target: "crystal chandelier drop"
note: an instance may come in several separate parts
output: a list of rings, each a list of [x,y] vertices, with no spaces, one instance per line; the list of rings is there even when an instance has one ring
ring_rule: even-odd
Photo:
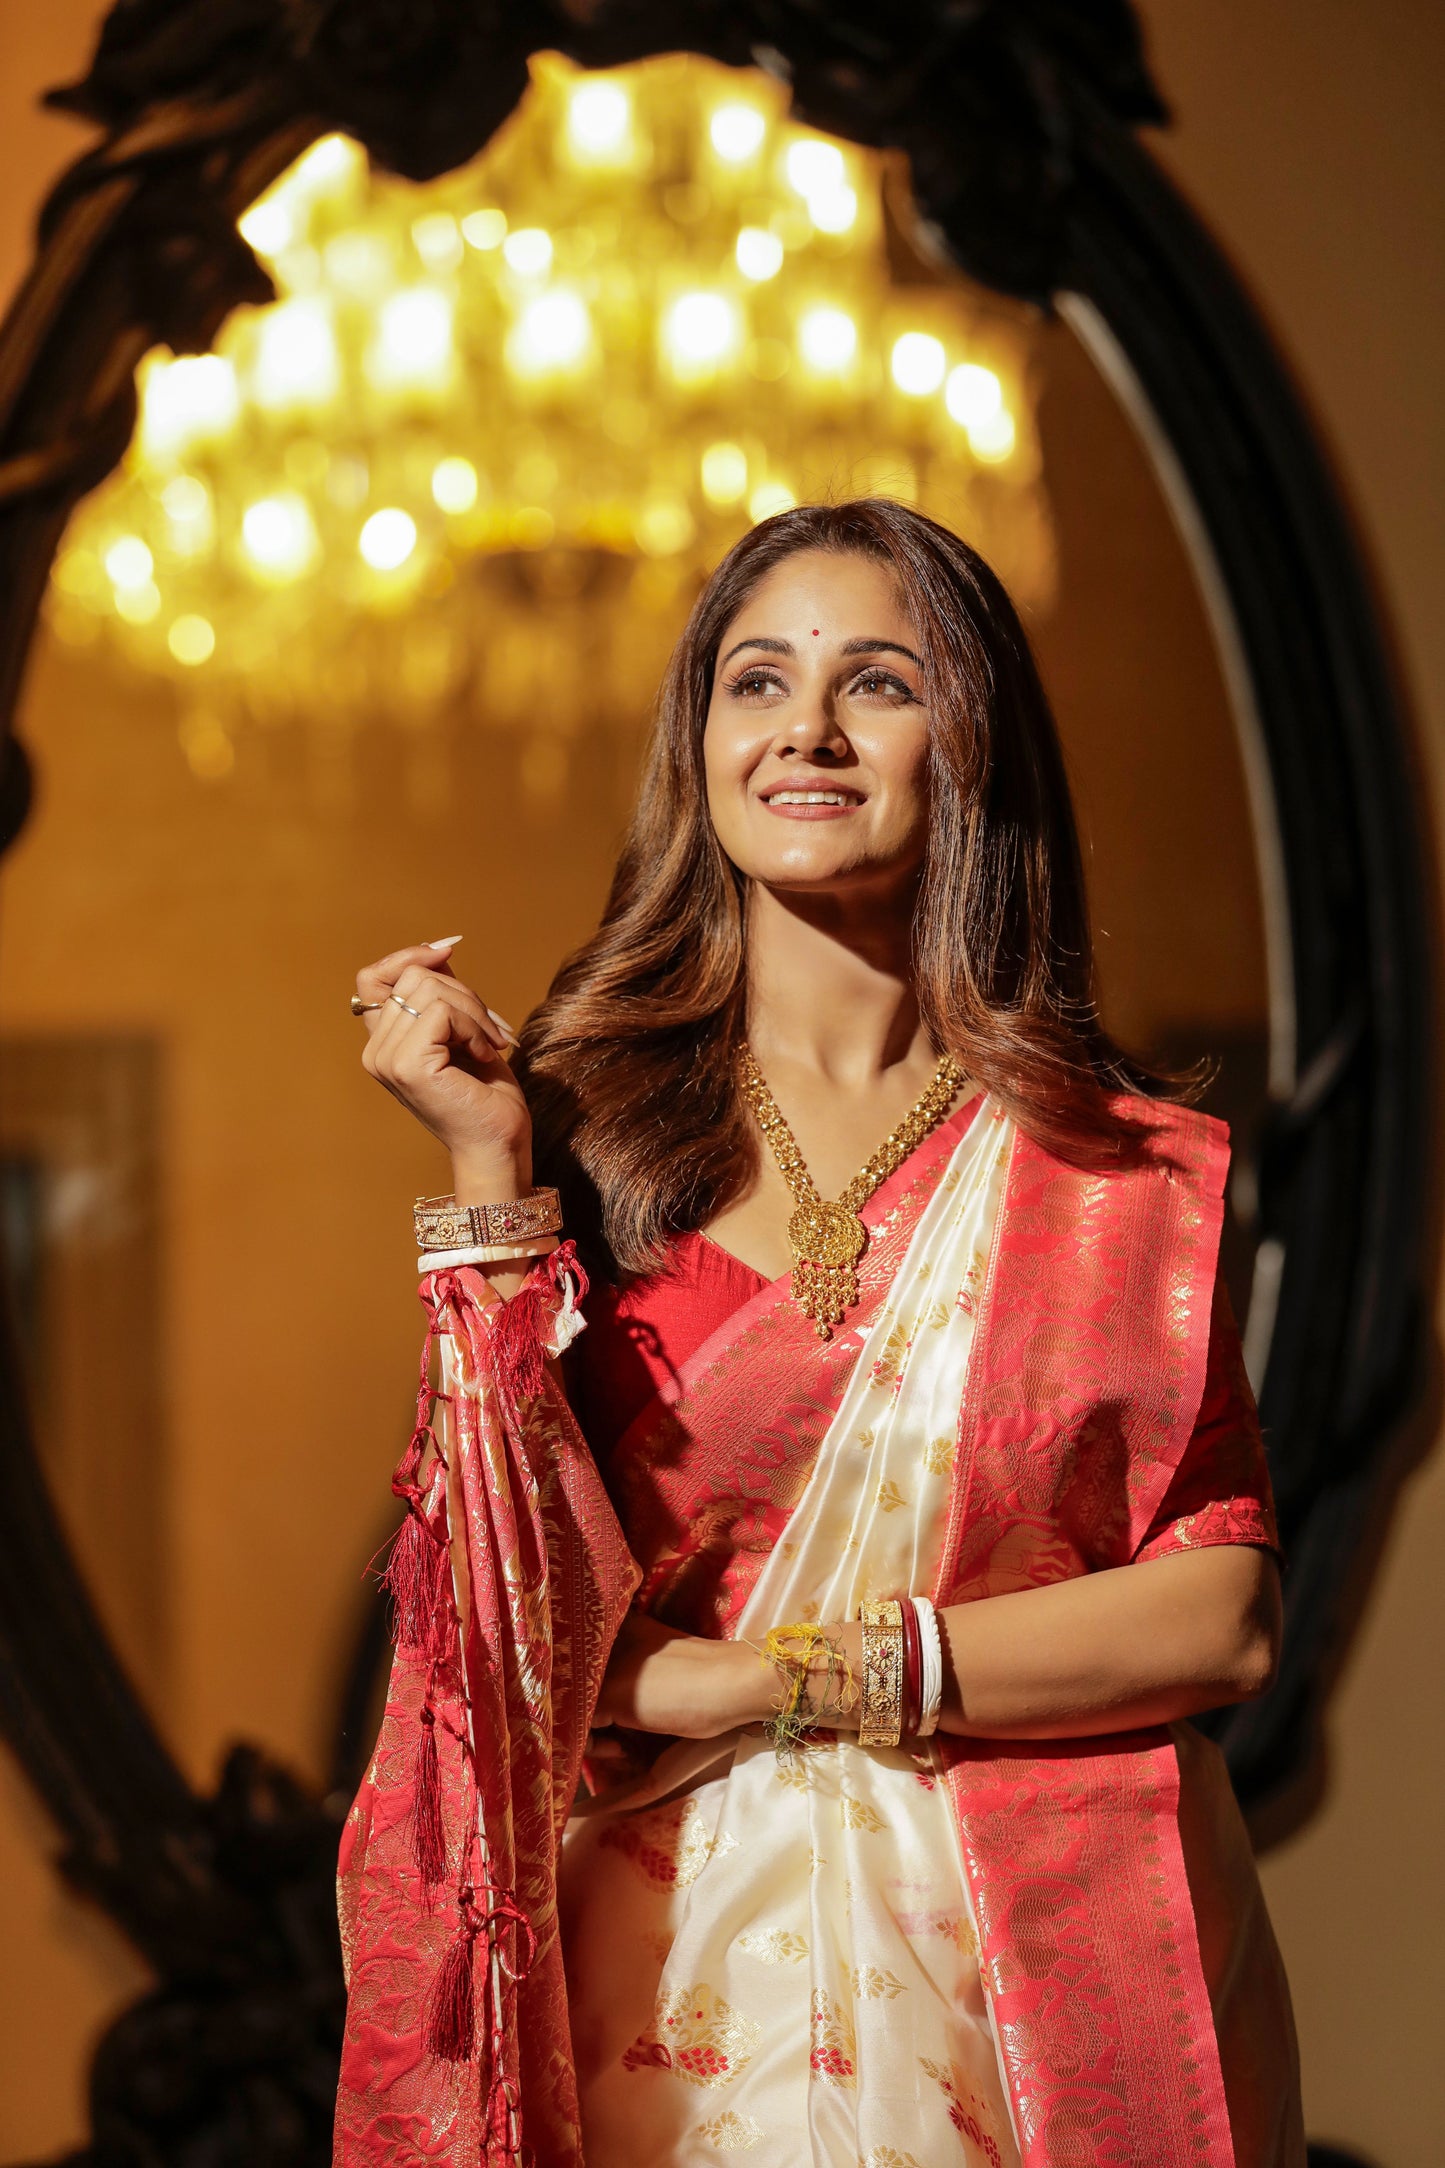
[[[411,727],[459,717],[483,727],[522,727],[543,713],[562,739],[585,723],[636,729],[686,608],[707,570],[748,524],[804,498],[881,492],[918,504],[983,548],[1024,602],[1048,604],[1054,552],[1027,383],[1028,330],[1022,314],[920,260],[909,240],[900,177],[884,159],[829,140],[790,121],[783,87],[767,76],[676,56],[597,76],[541,55],[523,107],[473,164],[422,188],[374,171],[348,138],[320,139],[245,213],[240,229],[274,277],[276,302],[235,312],[209,355],[149,354],[139,369],[140,423],[123,467],[79,509],[54,567],[49,612],[61,639],[103,649],[176,685],[182,745],[198,775],[224,776],[248,727],[292,720],[336,731],[381,718]]]

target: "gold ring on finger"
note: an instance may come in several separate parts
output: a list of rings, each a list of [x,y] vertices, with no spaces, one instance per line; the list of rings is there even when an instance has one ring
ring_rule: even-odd
[[[410,1005],[397,993],[391,993],[390,999],[413,1017],[419,1017],[420,1011]]]
[[[350,1012],[356,1018],[366,1013],[377,1010],[385,1005],[385,1001],[365,1001],[358,995],[353,993],[350,998]]]

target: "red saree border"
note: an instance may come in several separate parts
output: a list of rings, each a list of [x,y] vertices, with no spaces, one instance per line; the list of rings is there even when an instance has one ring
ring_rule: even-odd
[[[981,1958],[1025,2168],[1070,2168],[1085,2160],[1099,2168],[1232,2168],[1235,2158],[1220,2060],[1179,1836],[1179,1765],[1169,1734],[1156,1731],[1117,1738],[979,1752],[950,1741],[947,1783],[958,1822],[979,1937]]]
[[[961,1413],[953,1499],[934,1595],[945,1604],[1128,1560],[1149,1525],[1190,1436],[1203,1392],[1228,1146],[1224,1126],[1198,1114],[1136,1103],[1158,1126],[1147,1163],[1119,1174],[1097,1175],[1067,1167],[1020,1131],[1015,1137]],[[1085,2158],[1106,2168],[1234,2168],[1228,2109],[1179,1831],[1179,1769],[1172,1740],[1161,1731],[1044,1746],[949,1741],[942,1749],[1025,2168],[1068,2168]]]
[[[704,1343],[642,1410],[609,1456],[605,1476],[645,1578],[638,1600],[647,1610],[688,1631],[725,1634],[739,1615],[766,1556],[780,1541],[851,1378],[859,1346],[884,1308],[918,1222],[956,1150],[986,1112],[987,1096],[978,1092],[932,1134],[864,1207],[870,1238],[859,1267],[860,1300],[832,1341],[820,1342],[810,1321],[791,1300],[788,1275],[767,1284]]]
[[[1191,1436],[1204,1390],[1228,1148],[1225,1125],[1190,1110],[1137,1101],[1132,1107],[1155,1122],[1155,1149],[1144,1165],[1112,1174],[1069,1167],[1021,1130],[1016,1131],[961,1409],[948,1523],[933,1595],[940,1604],[1128,1560],[1146,1535]],[[1020,1531],[1037,1538],[1025,1559]],[[1009,1580],[1005,1557],[1018,1563]]]

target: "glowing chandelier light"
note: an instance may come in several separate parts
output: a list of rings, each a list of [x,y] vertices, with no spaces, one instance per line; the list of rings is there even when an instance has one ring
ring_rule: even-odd
[[[796,126],[775,81],[678,56],[595,77],[541,55],[524,105],[477,162],[423,189],[370,172],[361,149],[340,135],[319,140],[242,217],[240,230],[274,276],[278,300],[230,318],[212,355],[176,357],[157,349],[140,365],[138,432],[121,470],[79,509],[52,573],[51,622],[67,643],[107,647],[181,687],[182,741],[198,774],[228,773],[236,734],[252,720],[426,718],[461,708],[492,724],[519,720],[536,701],[540,663],[523,652],[560,597],[587,655],[586,696],[600,715],[636,724],[667,643],[705,570],[747,525],[808,496],[880,491],[920,504],[979,543],[1027,600],[1048,602],[1053,558],[1017,314],[936,277],[898,285],[890,274],[885,161]]]

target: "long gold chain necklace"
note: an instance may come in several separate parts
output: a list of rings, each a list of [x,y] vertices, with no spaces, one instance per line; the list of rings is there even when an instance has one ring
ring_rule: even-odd
[[[944,1055],[925,1091],[834,1202],[823,1201],[795,1139],[747,1045],[738,1051],[737,1072],[740,1086],[796,1203],[786,1231],[794,1260],[791,1278],[792,1295],[824,1341],[858,1299],[857,1264],[868,1235],[860,1214],[862,1206],[950,1110],[964,1076],[953,1057]]]

